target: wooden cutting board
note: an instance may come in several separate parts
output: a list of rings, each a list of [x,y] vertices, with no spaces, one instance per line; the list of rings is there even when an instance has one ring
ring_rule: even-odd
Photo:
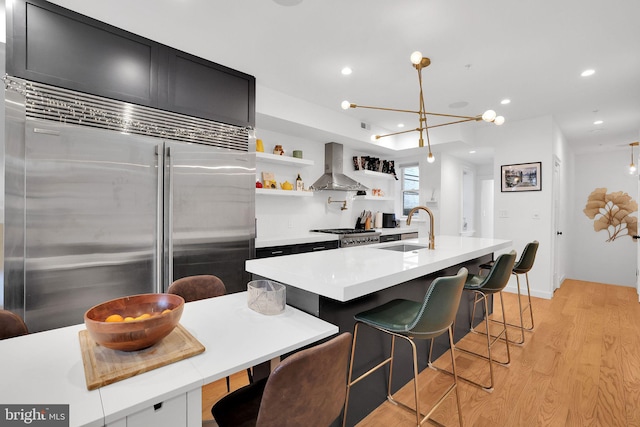
[[[185,359],[205,351],[205,347],[179,324],[172,332],[158,343],[146,349],[130,352],[118,351],[101,346],[92,339],[87,330],[80,331],[79,336],[86,381],[88,390],[92,390],[157,368],[181,360]]]

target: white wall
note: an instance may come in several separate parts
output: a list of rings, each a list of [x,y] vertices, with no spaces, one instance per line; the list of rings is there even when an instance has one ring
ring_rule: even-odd
[[[494,187],[495,183],[493,174],[494,164],[492,162],[487,164],[483,164],[476,166],[476,198],[475,207],[476,211],[475,216],[475,228],[476,232],[474,236],[479,237],[494,238]]]
[[[0,0],[0,42],[3,44],[7,43],[6,42],[6,7],[5,3],[7,3],[3,0]],[[4,50],[3,52],[3,57],[4,55]],[[4,73],[4,68],[3,71]]]
[[[436,236],[443,234],[442,227],[442,213],[443,195],[445,194],[442,190],[442,172],[444,164],[441,156],[435,154],[435,160],[432,164],[427,161],[426,153],[419,158],[420,181],[420,204],[429,207],[434,216],[434,232]],[[419,236],[424,237],[428,236],[429,230],[428,216],[424,211],[420,211],[416,220],[424,221],[419,226]]]
[[[551,298],[553,294],[552,274],[552,207],[551,203],[552,191],[553,121],[550,115],[527,120],[507,122],[502,127],[486,127],[478,131],[476,135],[480,145],[495,147],[494,160],[495,201],[494,210],[494,237],[513,240],[513,248],[520,254],[526,244],[537,239],[540,244],[533,269],[529,273],[532,295],[545,298]],[[500,165],[535,162],[542,161],[542,191],[501,193],[500,184]],[[512,278],[506,290],[515,291],[515,279]]]
[[[257,238],[276,239],[289,235],[306,232],[312,229],[327,228],[354,228],[358,215],[365,209],[373,212],[394,213],[398,216],[400,212],[394,212],[394,201],[376,200],[354,200],[354,192],[323,191],[313,193],[312,197],[300,197],[269,195],[256,195]],[[264,152],[272,152],[274,145],[279,144],[285,149],[286,155],[290,156],[293,150],[302,150],[304,159],[314,160],[313,166],[298,167],[257,161],[256,170],[256,180],[261,180],[261,172],[266,171],[274,173],[276,181],[280,183],[287,181],[294,183],[299,172],[306,188],[313,184],[324,172],[324,162],[325,144],[331,140],[320,137],[305,138],[258,127],[256,136],[263,140]],[[385,194],[395,195],[395,181],[391,178],[380,178],[357,174],[349,160],[355,155],[373,155],[372,153],[356,151],[344,145],[344,173],[369,188],[380,188]],[[334,200],[347,200],[347,210],[341,210],[342,203],[328,203],[329,196]],[[395,160],[379,155],[374,155],[385,160]]]
[[[462,208],[462,177],[464,164],[456,158],[446,154],[440,154],[442,165],[441,176],[440,227],[440,234],[445,235],[459,236],[462,228],[461,222]]]
[[[557,198],[557,202],[559,206],[559,217],[555,229],[551,230],[555,245],[555,272],[556,276],[553,286],[559,287],[564,279],[567,278],[568,265],[572,256],[572,252],[569,242],[571,235],[570,224],[572,220],[571,211],[572,213],[574,208],[571,195],[573,194],[575,169],[574,155],[569,149],[568,144],[554,121],[552,130],[553,134],[553,148],[555,160],[558,160],[561,164],[558,178],[560,182],[556,184],[558,193]],[[557,232],[563,233],[558,237]]]
[[[479,212],[477,216],[479,223],[479,228],[476,237],[493,238],[494,236],[494,200],[495,192],[494,190],[495,184],[493,179],[483,179],[480,182],[479,192],[478,190],[479,198]]]
[[[594,222],[583,213],[589,195],[595,188],[606,188],[608,193],[619,191],[627,193],[637,202],[638,198],[638,177],[628,174],[628,166],[630,162],[630,149],[575,155],[575,187],[572,195],[573,205],[570,245],[572,249],[572,255],[568,273],[571,278],[582,280],[634,287],[636,282],[637,243],[627,235],[610,242],[606,241],[610,235],[605,231],[595,232],[593,226]],[[632,215],[638,217],[637,212]]]

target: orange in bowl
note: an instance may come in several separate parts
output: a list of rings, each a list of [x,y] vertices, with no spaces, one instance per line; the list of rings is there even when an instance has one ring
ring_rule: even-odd
[[[136,351],[152,346],[172,332],[179,322],[184,306],[184,300],[181,296],[170,294],[156,293],[154,294],[143,294],[119,298],[101,303],[87,310],[84,316],[85,325],[92,339],[102,346],[116,350],[127,351]]]

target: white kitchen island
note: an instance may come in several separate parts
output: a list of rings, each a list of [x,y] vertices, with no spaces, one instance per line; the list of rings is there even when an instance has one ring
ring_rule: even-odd
[[[493,259],[494,253],[510,249],[513,243],[508,240],[450,236],[436,236],[434,250],[427,249],[428,239],[411,239],[378,244],[251,260],[246,262],[247,271],[253,273],[255,278],[261,277],[281,282],[287,286],[287,303],[338,326],[341,332],[353,331],[354,314],[383,304],[393,299],[402,298],[422,301],[431,282],[436,277],[455,274],[460,267],[465,267],[472,273],[477,273],[479,265]],[[356,385],[350,399],[347,425],[352,426],[386,400],[386,377],[383,369],[375,372]],[[390,339],[383,334],[367,332],[359,335],[354,364],[354,376],[358,376],[388,356],[390,349]],[[470,322],[477,324],[483,316],[479,309],[472,320],[473,296],[463,292],[455,324],[454,340],[458,340],[468,333]],[[411,363],[395,363],[392,390],[397,390],[413,378]],[[417,340],[420,370],[425,368],[429,342]],[[411,360],[408,347],[400,342],[396,349],[399,360]],[[434,345],[434,359],[448,348],[446,340],[437,339]],[[405,251],[387,249],[392,248],[409,250]]]
[[[513,244],[510,240],[449,236],[437,236],[434,250],[427,249],[428,239],[424,238],[398,241],[310,253],[251,260],[246,261],[246,270],[251,273],[271,279],[317,295],[344,302],[380,291],[389,287],[445,269],[502,250],[510,248]],[[416,245],[424,248],[406,252],[384,249],[400,245]]]

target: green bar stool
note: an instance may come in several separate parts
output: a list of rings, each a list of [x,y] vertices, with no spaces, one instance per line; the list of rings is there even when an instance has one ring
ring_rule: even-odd
[[[486,385],[479,383],[461,375],[456,376],[460,379],[490,392],[493,391],[494,385],[493,364],[494,362],[507,367],[510,363],[510,356],[506,322],[504,322],[504,308],[502,302],[502,291],[508,282],[515,262],[516,254],[515,250],[508,253],[500,255],[491,268],[487,276],[469,274],[464,285],[464,290],[475,293],[474,312],[476,303],[482,301],[484,304],[485,316],[484,316],[487,333],[487,355],[482,354],[462,348],[458,345],[455,346],[455,350],[487,360],[489,365],[490,383]],[[488,309],[488,303],[487,296],[496,294],[500,294],[503,319],[503,327],[498,335],[491,335],[489,330]],[[506,347],[506,361],[493,360],[491,349],[494,343],[500,339],[503,334],[505,338],[504,340]],[[456,374],[435,366],[431,360],[431,350],[429,356],[429,366],[440,371],[446,372],[455,376]],[[474,332],[472,324],[471,331]],[[473,322],[473,316],[470,321]]]
[[[524,249],[519,260],[514,265],[512,273],[516,277],[520,324],[507,323],[508,326],[516,327],[520,329],[520,341],[509,341],[514,344],[521,345],[525,343],[525,331],[533,331],[534,327],[534,320],[532,306],[528,273],[533,266],[539,245],[539,241],[534,241],[527,244]],[[527,289],[527,304],[523,307],[521,299],[520,275],[525,274]],[[523,313],[528,309],[531,327],[526,327],[524,324]],[[492,263],[479,265],[480,270],[491,268]],[[498,320],[490,319],[495,322],[499,322]]]
[[[457,382],[455,359],[452,350],[453,383],[425,416],[420,411],[419,398],[417,350],[413,339],[433,339],[448,331],[450,347],[454,349],[452,326],[458,309],[463,288],[468,273],[466,268],[461,268],[455,276],[436,278],[430,285],[422,302],[402,299],[396,299],[375,308],[356,314],[349,370],[343,421],[343,427],[346,423],[349,395],[351,387],[378,369],[389,364],[389,376],[387,394],[387,400],[415,414],[417,426],[425,422],[448,396],[455,390],[460,425],[463,425]],[[357,378],[352,380],[354,359],[359,325],[366,325],[392,336],[390,357],[386,359]],[[415,409],[395,400],[391,394],[391,390],[395,344],[396,337],[404,339],[411,345],[413,361],[415,403]]]

